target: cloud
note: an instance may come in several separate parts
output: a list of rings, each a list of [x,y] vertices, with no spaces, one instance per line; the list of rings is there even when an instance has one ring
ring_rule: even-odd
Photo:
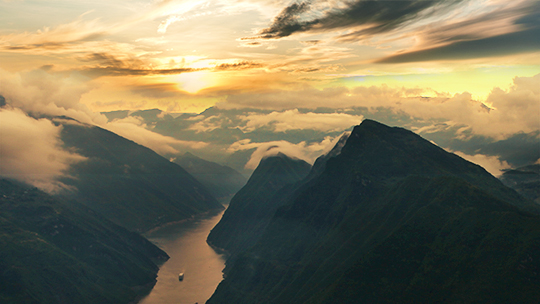
[[[240,44],[240,47],[254,48],[263,46],[264,45],[260,42],[255,41],[251,41],[249,42],[245,42]]]
[[[335,32],[337,42],[353,43],[360,42],[367,45],[384,45],[390,43],[395,47],[401,45],[413,45],[373,61],[377,63],[397,63],[444,60],[459,60],[489,57],[498,57],[513,54],[536,52],[540,49],[540,42],[536,37],[540,36],[540,2],[533,0],[522,0],[509,2],[497,1],[455,0],[448,1],[438,0],[429,1],[419,0],[397,1],[375,0],[333,1],[314,1],[294,2],[283,9],[274,19],[270,26],[259,31],[255,36],[243,38],[243,40],[262,39],[278,39],[301,33]]]
[[[407,32],[406,36],[414,36],[418,43],[412,50],[404,51],[376,60],[377,63],[396,63],[443,60],[459,60],[475,58],[491,57],[532,52],[537,52],[540,47],[540,42],[536,39],[540,34],[540,2],[527,0],[508,3],[496,3],[488,4],[484,9],[485,13],[478,14],[472,13],[464,18],[454,18],[430,24],[413,30],[411,34]]]
[[[520,53],[537,52],[540,48],[540,40],[536,38],[540,36],[540,28],[537,28],[528,30],[469,41],[461,41],[434,48],[429,48],[416,51],[407,52],[389,56],[375,61],[377,63],[397,63],[427,61],[444,60],[461,60],[475,58],[479,58],[501,56]]]
[[[198,133],[205,132],[209,132],[219,128],[223,127],[223,123],[224,124],[231,121],[222,115],[218,115],[214,116],[211,116],[207,117],[202,120],[201,119],[203,118],[194,117],[188,120],[193,120],[198,121],[192,125],[187,129],[189,130],[193,130],[197,132]]]
[[[82,20],[82,15],[75,20],[69,23],[60,25],[54,28],[45,27],[32,33],[28,32],[4,35],[0,35],[0,49],[4,51],[32,51],[37,49],[50,50],[62,49],[74,44],[81,43],[85,41],[101,37],[107,34],[107,28],[99,24],[98,19],[87,21]]]
[[[206,147],[208,143],[197,141],[185,141],[162,135],[148,130],[146,124],[142,123],[142,118],[131,116],[124,119],[115,120],[104,125],[103,127],[119,135],[127,138],[141,145],[145,146],[162,155],[169,154],[176,154],[180,152],[175,147],[181,146],[182,147],[187,147],[193,149],[201,149]]]
[[[276,111],[269,114],[251,114],[240,118],[247,122],[243,130],[249,132],[261,127],[268,126],[272,128],[276,132],[285,132],[289,130],[302,129],[309,129],[329,132],[342,131],[350,127],[358,124],[363,120],[363,116],[351,115],[343,113],[301,113],[296,109],[279,112]]]
[[[487,171],[491,174],[497,177],[503,174],[502,170],[512,168],[506,161],[501,161],[495,156],[489,156],[481,154],[470,155],[457,151],[449,151],[471,162],[479,165],[483,167]]]
[[[141,60],[142,55],[128,49],[120,50],[113,46],[112,49],[106,50],[102,52],[95,52],[78,58],[79,61],[86,62],[92,62],[96,64],[79,67],[79,71],[92,77],[113,76],[141,76],[164,75],[173,75],[205,70],[208,68],[194,68],[184,67],[185,60],[177,64],[171,64],[175,60],[169,61],[169,66],[174,66],[179,65],[178,67],[164,68],[162,64],[153,60]]]
[[[305,1],[300,3],[296,2],[284,8],[274,19],[270,26],[260,31],[257,36],[248,38],[276,39],[286,37],[296,33],[307,32],[318,32],[348,28],[361,27],[363,28],[355,33],[356,37],[373,35],[388,32],[402,26],[408,22],[418,19],[426,14],[445,11],[463,0],[438,0],[428,1],[418,0],[402,1],[366,0],[339,2]]]
[[[186,98],[188,94],[185,92],[179,90],[179,83],[169,82],[171,83],[160,82],[162,83],[148,84],[143,84],[129,85],[128,87],[131,92],[138,94],[142,96],[154,99],[167,98],[175,97],[178,98]]]
[[[255,68],[259,68],[265,66],[261,63],[249,61],[239,61],[241,62],[231,63],[227,63],[219,64],[215,66],[214,70],[218,71],[233,70],[239,70]]]
[[[540,121],[537,114],[540,107],[540,93],[538,84],[540,80],[540,73],[532,77],[514,77],[514,84],[508,91],[495,87],[484,102],[473,99],[472,95],[468,92],[458,93],[452,95],[442,92],[437,92],[427,88],[397,88],[384,85],[378,86],[360,86],[352,88],[337,87],[320,90],[310,87],[295,91],[279,90],[268,91],[264,93],[229,95],[226,102],[218,103],[217,107],[226,109],[235,108],[251,108],[268,109],[281,111],[291,109],[304,107],[310,109],[324,108],[335,109],[347,109],[364,107],[371,111],[381,108],[387,108],[396,113],[403,113],[417,121],[431,121],[435,124],[444,123],[450,126],[468,127],[472,130],[472,134],[483,135],[500,140],[520,132],[528,133],[540,130]],[[254,116],[253,125],[257,126],[270,123],[272,118]],[[423,93],[428,95],[436,97],[423,97]],[[273,116],[286,117],[277,113]],[[292,111],[287,115],[293,115]],[[284,124],[282,128],[288,128]]]
[[[166,33],[168,26],[172,24],[177,21],[181,20],[182,19],[178,16],[169,16],[166,20],[162,21],[158,27],[158,33],[162,33],[162,34]]]
[[[28,51],[35,52],[36,50],[51,51],[60,51],[71,48],[75,45],[81,44],[120,32],[124,30],[134,28],[139,24],[143,22],[165,16],[170,16],[159,25],[158,32],[164,33],[169,25],[180,19],[172,15],[187,13],[195,9],[207,6],[208,1],[153,1],[149,4],[143,4],[139,6],[135,3],[128,3],[129,6],[123,7],[116,5],[113,9],[121,8],[123,17],[127,11],[139,11],[121,19],[116,22],[107,24],[101,21],[101,18],[96,18],[92,20],[84,20],[85,16],[93,13],[93,10],[82,14],[73,21],[59,25],[53,28],[49,27],[45,27],[35,32],[28,32],[4,35],[0,35],[0,49],[7,51],[17,51],[15,52]],[[97,7],[94,3],[93,7]]]
[[[61,127],[56,126],[50,121],[46,119],[35,119],[28,116],[21,109],[5,108],[0,110],[0,132],[1,136],[0,147],[0,173],[3,177],[12,178],[32,185],[50,193],[54,193],[69,188],[57,179],[66,176],[65,173],[71,164],[86,160],[82,156],[62,149],[62,143],[59,137],[60,135]]]
[[[493,156],[497,156],[499,159],[507,161],[512,167],[518,167],[534,163],[540,156],[540,130],[529,133],[517,133],[505,139],[491,142],[482,138],[472,138],[465,142],[466,144],[470,145],[469,151],[462,145],[455,147],[460,149],[459,150],[470,154],[477,153]]]
[[[0,95],[4,96],[9,104],[13,107],[21,109],[25,112],[30,113],[43,114],[53,116],[65,116],[70,117],[85,123],[98,124],[102,124],[106,122],[107,118],[101,114],[92,112],[87,106],[79,102],[82,95],[88,92],[92,89],[87,83],[87,78],[77,73],[65,74],[58,74],[50,73],[43,69],[39,69],[20,73],[10,73],[0,69]]]
[[[206,146],[206,143],[195,141],[185,141],[179,140],[153,132],[139,120],[133,117],[109,122],[105,115],[95,113],[79,101],[82,95],[92,89],[84,83],[87,79],[76,73],[67,74],[51,74],[44,70],[36,70],[24,73],[14,74],[0,70],[0,95],[4,96],[9,106],[35,115],[62,116],[73,118],[81,122],[102,127],[154,150],[159,154],[178,153],[177,147],[188,147],[194,149],[200,149]]]
[[[523,0],[510,3],[502,3],[492,2],[490,6],[488,2],[483,9],[477,13],[473,11],[461,17],[459,13],[452,18],[446,18],[415,29],[410,35],[418,36],[419,44],[417,48],[424,48],[438,46],[456,42],[474,40],[517,32],[531,27],[529,25],[523,26],[519,20],[535,11],[534,4],[527,0]]]
[[[139,76],[162,75],[173,75],[185,73],[201,71],[206,69],[183,68],[167,69],[136,68],[129,67],[101,66],[95,67],[87,67],[80,70],[84,72],[95,77],[98,76]]]
[[[262,142],[262,143],[253,142],[249,139],[240,140],[230,145],[226,152],[231,153],[246,150],[256,149],[251,155],[244,168],[250,170],[254,170],[260,162],[262,158],[279,154],[277,153],[282,153],[290,157],[300,159],[312,164],[321,154],[326,153],[332,149],[341,136],[332,137],[328,136],[320,142],[316,142],[309,144],[302,142],[295,144],[283,140],[279,141]]]
[[[167,64],[169,68],[163,68],[166,66],[161,61],[153,60],[144,60],[140,59],[141,55],[138,55],[131,50],[109,50],[108,52],[92,53],[78,59],[79,61],[88,62],[95,62],[95,65],[84,66],[78,69],[80,71],[92,77],[111,76],[143,76],[166,75],[174,75],[193,72],[206,71],[212,71],[217,72],[235,70],[242,70],[260,68],[266,66],[259,62],[244,60],[229,61],[224,63],[215,62],[206,63],[200,58],[193,60],[189,63],[196,65],[202,65],[205,67],[186,67],[186,62],[185,57],[177,63],[174,59],[170,59]]]

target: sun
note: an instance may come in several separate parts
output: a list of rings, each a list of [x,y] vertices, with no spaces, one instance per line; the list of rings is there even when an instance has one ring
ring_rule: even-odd
[[[175,76],[175,81],[177,82],[180,89],[189,93],[194,94],[198,92],[203,89],[213,86],[215,81],[213,79],[210,72],[206,71],[198,71],[196,72],[186,73]]]

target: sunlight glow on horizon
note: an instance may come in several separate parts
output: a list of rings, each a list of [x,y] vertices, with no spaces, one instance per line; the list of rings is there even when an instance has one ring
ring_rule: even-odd
[[[534,16],[540,8],[534,0],[500,1],[471,0],[448,5],[434,1],[418,11],[410,13],[406,1],[398,5],[389,6],[381,17],[367,16],[361,8],[365,1],[313,3],[303,11],[287,11],[288,1],[262,2],[258,0],[235,2],[220,0],[186,2],[138,0],[132,1],[77,3],[60,0],[45,1],[35,4],[16,1],[0,2],[0,16],[6,21],[0,29],[0,68],[14,75],[23,75],[41,69],[54,77],[76,77],[85,89],[78,100],[94,111],[158,108],[173,112],[200,111],[230,99],[258,98],[278,91],[291,92],[311,88],[315,89],[384,86],[411,89],[429,97],[470,93],[473,100],[484,101],[494,88],[509,89],[515,77],[530,77],[540,72],[540,45],[532,37],[540,33],[540,23],[526,16]],[[306,101],[286,101],[290,108],[311,107]],[[372,26],[379,23],[388,27],[377,29]],[[288,28],[287,22],[300,25]]]

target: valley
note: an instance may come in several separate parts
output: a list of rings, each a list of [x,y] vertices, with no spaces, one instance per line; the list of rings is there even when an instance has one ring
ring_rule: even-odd
[[[210,231],[222,217],[223,212],[213,213],[213,214],[200,216],[190,221],[167,226],[150,233],[145,234],[146,238],[169,254],[170,259],[160,266],[157,276],[157,282],[150,293],[138,303],[142,304],[155,304],[170,303],[185,304],[204,303],[208,300],[223,277],[221,272],[225,266],[225,256],[216,252],[205,242]],[[185,274],[184,279],[180,282],[178,276],[180,272]]]
[[[0,269],[0,301],[7,303],[133,303],[151,304],[292,303],[423,303],[429,298],[441,303],[506,303],[510,302],[531,303],[540,296],[540,206],[538,202],[538,164],[505,171],[499,181],[483,168],[437,146],[411,131],[366,119],[359,125],[335,138],[332,145],[311,164],[269,146],[248,180],[233,168],[200,158],[190,153],[168,159],[143,146],[104,129],[64,117],[45,117],[59,127],[64,148],[81,156],[57,182],[64,190],[50,194],[13,179],[0,179],[0,241],[2,245]]]
[[[540,0],[192,0],[105,0],[83,1],[53,0],[0,0],[0,304],[519,304],[540,304],[540,4]]]

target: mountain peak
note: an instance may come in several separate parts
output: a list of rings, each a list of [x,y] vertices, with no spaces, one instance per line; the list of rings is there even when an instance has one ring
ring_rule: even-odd
[[[187,153],[184,153],[182,157],[189,158],[200,158],[195,155],[189,152],[185,152]]]
[[[328,159],[321,173],[279,191],[270,188],[272,208],[263,210],[272,217],[266,221],[255,242],[243,247],[244,251],[236,254],[236,260],[228,260],[224,280],[207,303],[256,303],[263,297],[266,303],[418,303],[435,298],[434,302],[458,303],[465,302],[516,302],[530,303],[538,298],[538,280],[530,279],[538,273],[540,257],[532,240],[540,234],[539,217],[515,207],[534,208],[482,168],[440,148],[410,131],[367,120],[355,128],[339,154]],[[243,223],[243,218],[233,216],[240,213],[231,203],[225,214],[231,216],[230,222]],[[234,231],[222,229],[231,235],[229,243],[241,242],[245,239]],[[243,213],[256,219],[261,213],[243,207]],[[262,200],[257,198],[248,200],[259,204]]]
[[[281,206],[282,201],[278,199],[272,199],[276,194],[288,186],[298,182],[307,176],[311,168],[310,164],[302,160],[290,157],[281,152],[276,155],[266,157],[262,159],[245,186],[231,199],[229,206],[218,225],[214,228],[208,237],[208,242],[213,245],[227,250],[231,253],[237,252],[241,249],[246,249],[255,244],[264,228],[268,223],[277,208]]]
[[[375,127],[390,128],[390,127],[377,121],[370,119],[364,119],[361,123],[360,125],[356,126],[357,127]]]
[[[331,174],[339,175],[348,172],[355,175],[360,174],[381,181],[390,181],[403,177],[412,175],[429,177],[444,176],[451,176],[461,178],[470,183],[479,186],[484,190],[493,193],[500,198],[506,201],[526,208],[531,211],[539,212],[537,206],[533,206],[523,202],[519,196],[514,191],[502,186],[500,182],[483,168],[441,148],[411,131],[397,127],[390,127],[372,120],[364,120],[361,124],[355,127],[339,155],[330,161],[334,161],[339,158]]]
[[[263,157],[261,161],[264,160],[271,158],[275,158],[290,159],[297,159],[297,158],[290,156],[286,155],[285,153],[279,152],[277,154],[273,155],[268,155]]]
[[[258,166],[253,173],[251,177],[261,174],[266,174],[269,169],[273,172],[283,170],[287,171],[294,167],[295,168],[297,167],[302,168],[300,171],[306,171],[306,175],[311,168],[311,165],[305,161],[297,158],[289,156],[279,151],[276,155],[272,155],[263,157],[260,162]],[[293,171],[297,171],[299,169],[294,169]]]

